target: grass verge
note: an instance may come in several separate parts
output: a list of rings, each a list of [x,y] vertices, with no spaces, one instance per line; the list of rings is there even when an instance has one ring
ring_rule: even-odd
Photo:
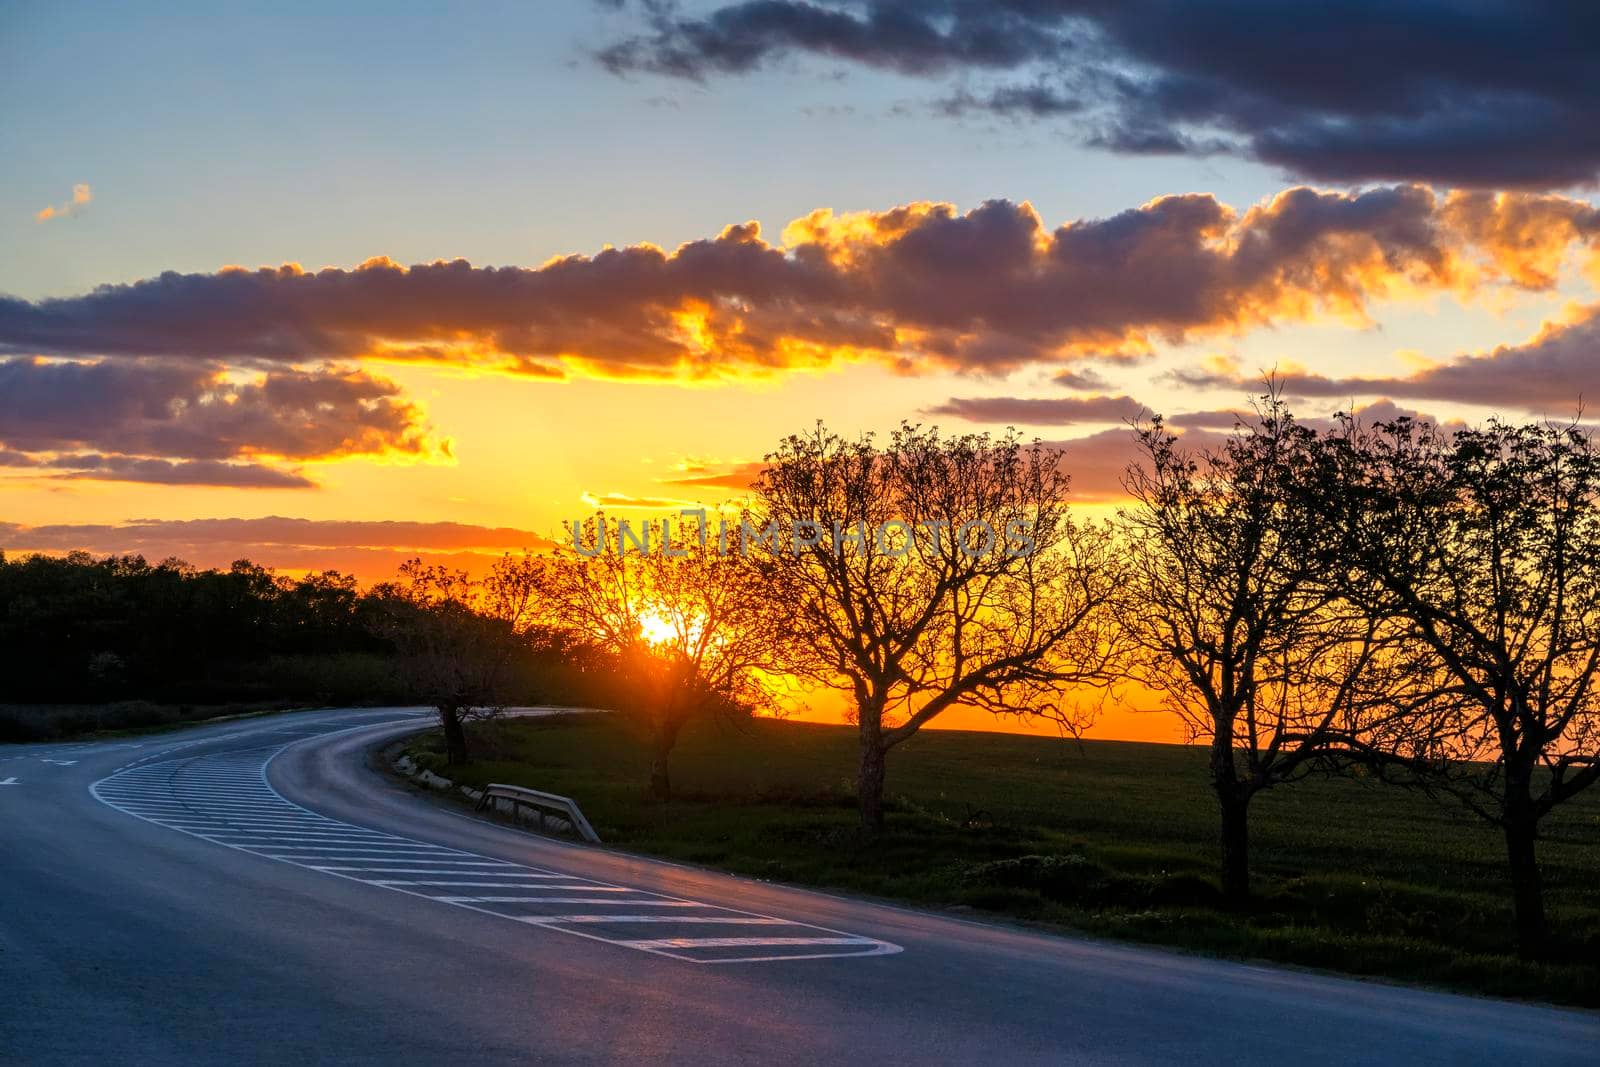
[[[856,737],[850,727],[759,721],[737,730],[708,726],[686,732],[673,759],[674,800],[662,804],[646,797],[649,751],[616,716],[582,715],[481,724],[473,735],[476,759],[447,773],[462,783],[511,782],[575,797],[606,844],[778,881],[868,894],[924,906],[967,909],[1024,921],[1228,957],[1269,960],[1505,996],[1600,1007],[1600,796],[1586,798],[1551,817],[1539,849],[1557,947],[1550,963],[1516,958],[1500,840],[1490,829],[1438,801],[1357,778],[1308,781],[1258,797],[1251,816],[1256,905],[1246,914],[1221,910],[1215,870],[1216,817],[1200,749],[1114,742],[1073,742],[1019,735],[926,730],[890,755],[887,832],[872,840],[858,833],[852,784]],[[442,771],[442,740],[429,733],[408,746],[421,765]]]

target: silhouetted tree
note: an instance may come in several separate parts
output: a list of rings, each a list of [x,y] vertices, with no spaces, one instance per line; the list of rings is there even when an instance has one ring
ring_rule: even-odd
[[[510,619],[485,612],[484,590],[463,571],[425,564],[414,558],[401,566],[399,581],[375,587],[373,594],[379,601],[378,630],[395,647],[411,698],[433,707],[439,716],[449,763],[462,763],[468,758],[467,721],[492,716],[504,704],[511,683],[513,660],[522,645]],[[492,605],[504,612],[518,610],[515,597]]]
[[[602,514],[587,520],[574,534],[574,543],[551,558],[550,621],[579,635],[609,655],[618,676],[618,708],[644,725],[652,752],[650,790],[659,800],[671,797],[669,758],[685,726],[698,719],[747,715],[751,707],[771,702],[764,683],[778,667],[787,637],[780,618],[765,599],[757,559],[721,550],[706,524],[662,520],[628,524],[629,537]]]
[[[284,631],[284,643],[299,650],[312,651],[335,634],[341,646],[348,646],[360,630],[360,595],[355,577],[332,570],[308,575],[281,589],[277,599],[280,607],[279,625]]]
[[[1222,885],[1226,900],[1240,907],[1249,897],[1249,807],[1256,794],[1347,758],[1381,728],[1372,695],[1397,665],[1381,627],[1339,598],[1331,583],[1324,524],[1303,491],[1302,481],[1316,472],[1317,433],[1297,424],[1275,393],[1268,393],[1253,419],[1245,420],[1219,449],[1186,451],[1158,417],[1135,431],[1144,458],[1130,468],[1125,482],[1137,505],[1122,514],[1131,569],[1118,611],[1133,649],[1126,662],[1130,676],[1162,695],[1193,736],[1209,741],[1211,785],[1219,803]]]
[[[0,562],[0,670],[9,699],[47,702],[120,700],[132,697],[185,702],[316,698],[304,678],[262,677],[274,657],[297,656],[307,661],[350,654],[379,657],[387,650],[362,626],[362,603],[353,579],[330,571],[295,582],[244,560],[225,570],[201,570],[173,558],[152,565],[139,556],[92,557],[83,552],[60,557],[28,555]]]
[[[1547,931],[1536,845],[1542,818],[1600,780],[1600,697],[1595,688],[1600,659],[1600,459],[1591,434],[1576,427],[1498,423],[1448,434],[1424,422],[1402,419],[1367,429],[1350,420],[1330,438],[1332,464],[1317,501],[1340,531],[1345,593],[1371,616],[1403,622],[1408,640],[1419,652],[1415,669],[1423,696],[1415,712],[1448,741],[1431,767],[1433,780],[1502,831],[1506,845],[1520,951],[1536,957],[1546,946]]]
[[[789,437],[769,456],[755,486],[759,499],[753,521],[768,542],[769,577],[773,610],[782,611],[797,637],[797,673],[850,694],[861,746],[857,782],[862,827],[881,830],[887,753],[946,710],[962,704],[1000,713],[1051,714],[1071,729],[1082,724],[1065,695],[1073,686],[1105,680],[1113,651],[1106,607],[1119,578],[1107,529],[1071,522],[1065,503],[1068,482],[1057,450],[984,435],[941,437],[938,431],[904,424],[881,449],[868,436],[850,442],[819,425],[812,433]]]
[[[137,700],[176,704],[179,718],[196,706],[236,703],[389,702],[415,698],[415,668],[400,666],[397,644],[413,650],[419,638],[399,634],[394,625],[415,608],[391,584],[363,594],[353,577],[330,570],[292,579],[242,559],[224,570],[203,570],[172,558],[153,565],[137,555],[96,558],[82,553],[0,558],[0,697],[4,702],[91,703]],[[537,624],[531,612],[543,574],[543,560],[525,553],[498,560],[480,582],[463,584],[465,604],[516,639],[505,667],[509,695],[532,699],[559,692],[574,702],[590,702],[607,677],[593,657]],[[0,736],[43,736],[42,719],[0,715]],[[75,722],[92,724],[97,716],[76,715]]]

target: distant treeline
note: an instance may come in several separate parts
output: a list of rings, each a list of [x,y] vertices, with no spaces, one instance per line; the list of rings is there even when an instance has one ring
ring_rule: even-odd
[[[414,695],[386,623],[388,589],[360,590],[354,577],[329,570],[294,580],[243,559],[226,570],[202,570],[175,559],[153,564],[138,555],[98,559],[82,552],[60,557],[34,555],[8,560],[0,554],[0,705],[80,705],[133,702],[180,707],[386,704],[409,702]],[[506,703],[575,702],[598,699],[597,676],[555,646],[529,637],[510,664]],[[0,740],[29,740],[73,732],[37,714],[8,713],[0,706]]]

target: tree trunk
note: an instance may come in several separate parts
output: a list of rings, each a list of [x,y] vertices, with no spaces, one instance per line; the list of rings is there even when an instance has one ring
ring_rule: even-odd
[[[1504,827],[1513,893],[1516,931],[1520,956],[1526,959],[1537,959],[1543,956],[1547,947],[1547,929],[1542,897],[1542,882],[1535,851],[1537,824],[1530,814],[1518,812],[1514,815],[1509,812]]]
[[[650,794],[655,800],[666,801],[671,799],[671,790],[669,770],[670,746],[664,745],[658,743],[655,747],[651,768],[650,781]]]
[[[1243,909],[1248,906],[1250,895],[1248,812],[1249,794],[1218,795],[1221,802],[1221,883],[1225,902],[1230,908]]]
[[[1221,887],[1226,906],[1241,910],[1249,904],[1249,870],[1248,806],[1252,793],[1247,783],[1240,781],[1233,748],[1231,719],[1219,715],[1214,717],[1216,728],[1213,734],[1210,755],[1210,767],[1213,789],[1219,800],[1221,819],[1220,849]]]
[[[857,785],[861,824],[864,830],[874,834],[882,831],[884,824],[883,797],[886,772],[886,750],[877,739],[863,736],[862,740]]]
[[[438,711],[441,719],[446,746],[446,760],[449,765],[465,763],[468,757],[465,731],[458,709],[453,707],[440,707]]]
[[[685,721],[683,715],[664,713],[652,723],[652,760],[650,780],[650,796],[657,800],[666,801],[671,799],[671,788],[669,770],[669,759]]]

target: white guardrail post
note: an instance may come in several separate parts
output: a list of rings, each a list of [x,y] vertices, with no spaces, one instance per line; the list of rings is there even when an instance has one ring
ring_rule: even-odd
[[[600,844],[601,840],[581,811],[577,803],[570,798],[527,788],[503,784],[490,784],[485,787],[477,805],[478,810],[483,810],[496,800],[503,799],[518,804],[558,813],[564,817],[586,842]]]

